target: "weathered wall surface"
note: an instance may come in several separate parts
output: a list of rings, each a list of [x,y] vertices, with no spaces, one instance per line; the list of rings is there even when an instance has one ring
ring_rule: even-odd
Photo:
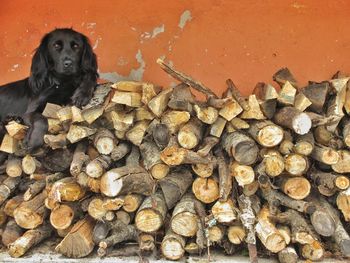
[[[311,1],[291,0],[238,1],[224,0],[179,0],[175,1],[157,0],[73,0],[48,1],[32,0],[2,0],[0,10],[0,85],[27,76],[33,51],[37,46],[43,34],[57,27],[71,27],[86,34],[90,39],[99,60],[100,76],[109,80],[132,79],[150,81],[167,86],[173,84],[174,80],[161,71],[155,62],[158,57],[164,57],[177,68],[200,80],[219,94],[225,87],[225,80],[230,77],[247,95],[258,81],[272,82],[271,75],[282,66],[289,67],[301,83],[305,84],[307,80],[320,80],[328,78],[338,69],[350,72],[350,2],[326,0]]]

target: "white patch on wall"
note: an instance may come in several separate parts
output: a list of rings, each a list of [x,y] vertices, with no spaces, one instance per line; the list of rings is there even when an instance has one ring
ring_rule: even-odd
[[[141,50],[138,50],[138,51],[135,56],[136,59],[140,66],[136,69],[131,69],[130,73],[126,76],[120,74],[116,72],[105,72],[107,73],[100,72],[99,74],[101,79],[107,80],[108,81],[115,82],[125,80],[127,80],[142,81],[143,75],[145,70],[146,64],[142,56]]]
[[[93,50],[95,50],[97,48],[99,44],[102,39],[103,38],[99,36],[98,38],[97,36],[97,40],[96,38],[95,42],[93,46]]]
[[[19,64],[14,64],[10,70],[10,71],[14,72],[15,71],[19,68]]]
[[[155,38],[158,35],[164,32],[165,32],[165,25],[163,24],[159,26],[158,26],[154,28],[153,28],[152,32],[143,32],[140,37],[141,37],[141,40],[140,42],[141,44],[145,41],[143,40],[151,39]]]
[[[180,18],[180,20],[178,26],[182,29],[186,26],[187,22],[192,20],[191,12],[189,10],[185,10],[182,14]]]

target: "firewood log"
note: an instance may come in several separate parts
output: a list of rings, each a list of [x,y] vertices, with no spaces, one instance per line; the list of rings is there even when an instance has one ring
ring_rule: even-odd
[[[47,210],[45,206],[44,201],[47,195],[45,191],[43,191],[43,192],[37,195],[32,199],[28,201],[25,201],[18,206],[14,211],[13,215],[16,222],[19,226],[25,229],[33,229],[37,227],[42,224],[43,224],[45,218],[47,214]]]
[[[33,247],[47,238],[51,237],[52,230],[51,226],[49,224],[45,224],[35,229],[26,231],[22,236],[17,239],[13,243],[9,244],[9,248],[8,253],[9,253],[11,257],[20,257],[26,253],[31,247]]]
[[[235,128],[237,130],[245,129],[249,129],[250,128],[250,124],[246,121],[237,117],[235,118],[233,118],[230,122],[234,129]]]
[[[41,156],[40,161],[43,167],[47,170],[55,173],[56,172],[61,172],[66,170],[69,168],[72,161],[73,156],[73,152],[69,149],[57,149],[47,152],[42,158]]]
[[[211,160],[207,163],[192,164],[191,166],[194,173],[200,177],[205,178],[210,177],[213,173],[214,170],[216,166],[216,162],[215,162]],[[210,157],[211,159],[213,158],[211,157]]]
[[[77,179],[77,183],[84,188],[86,188],[95,193],[100,193],[100,178],[92,178],[85,173],[86,172],[82,172],[78,174]]]
[[[310,117],[306,113],[302,112],[297,109],[293,107],[284,107],[277,111],[274,117],[274,119],[275,123],[283,127],[288,128],[301,135],[308,133],[311,128],[312,123]]]
[[[131,225],[126,225],[120,221],[116,220],[117,221],[111,222],[111,228],[112,234],[99,242],[99,247],[97,253],[100,257],[105,256],[107,253],[107,249],[112,246],[127,240],[136,240],[138,235],[135,226]]]
[[[309,162],[307,158],[305,156],[297,154],[290,154],[286,156],[285,157],[285,170],[292,175],[298,176],[303,174],[308,170],[309,166]]]
[[[246,236],[246,232],[242,225],[237,224],[239,225],[235,225],[229,226],[229,228],[227,230],[227,235],[230,242],[236,245],[237,245],[241,244],[244,240]]]
[[[314,147],[312,154],[311,152],[311,156],[314,160],[330,165],[337,164],[337,163],[339,159],[339,155],[337,151],[331,148],[316,144]]]
[[[168,126],[165,124],[156,124],[153,129],[152,134],[154,141],[161,150],[165,148],[168,144],[170,139],[170,135]]]
[[[266,173],[268,175],[271,177],[275,177],[281,175],[285,168],[285,163],[284,159],[281,154],[278,151],[270,149],[263,153],[263,159],[261,163],[257,166],[262,166],[262,168]]]
[[[134,213],[129,213],[123,210],[119,210],[115,212],[115,215],[116,219],[121,221],[125,224],[127,225],[131,223],[133,221],[134,217]]]
[[[323,82],[319,83],[310,83],[309,85],[302,89],[302,93],[312,102],[311,106],[309,107],[311,111],[316,111],[314,112],[320,113],[322,112],[329,89],[330,88],[328,82]]]
[[[159,181],[159,185],[163,193],[168,209],[172,209],[186,192],[187,190],[191,185],[193,181],[192,175],[190,171],[184,168],[180,169],[178,169],[171,171],[171,173],[165,178]]]
[[[72,118],[71,122],[74,123],[79,123],[84,121],[84,116],[83,118],[82,110],[75,106],[72,106],[71,109],[72,114]]]
[[[126,105],[132,107],[138,107],[142,106],[141,98],[142,98],[140,93],[136,92],[120,91],[118,91],[116,90],[111,100],[113,102],[120,104]]]
[[[284,155],[292,154],[294,146],[293,139],[293,138],[290,132],[285,130],[284,133],[284,138],[280,144],[278,148],[279,152]]]
[[[237,87],[236,87],[231,79],[227,79],[226,82],[227,85],[233,97],[243,109],[247,111],[248,110],[250,109],[249,105],[244,98]]]
[[[191,164],[206,163],[210,161],[211,160],[207,157],[203,157],[193,151],[178,147],[179,146],[172,145],[174,146],[169,146],[167,147],[161,152],[160,157],[162,161],[166,164],[170,166],[176,166],[182,164]]]
[[[343,147],[342,146],[340,143],[340,139],[336,137],[337,136],[333,133],[327,130],[326,126],[322,125],[320,125],[315,128],[313,133],[315,138],[316,142],[322,145],[330,147],[335,149],[339,149]]]
[[[185,125],[181,127],[178,133],[178,141],[181,146],[186,149],[192,149],[196,147],[198,145],[202,138],[203,132],[203,124],[199,119],[195,118],[191,118]]]
[[[172,94],[173,90],[172,88],[168,88],[163,90],[149,101],[147,105],[148,105],[149,108],[155,116],[160,117],[167,107],[171,94]]]
[[[167,211],[166,203],[162,193],[158,191],[150,196],[145,198],[142,204],[139,208],[136,214],[135,221],[135,225],[137,229],[143,232],[150,233],[155,232],[161,228],[164,223],[165,218]]]
[[[10,177],[18,177],[22,175],[22,163],[20,159],[18,158],[12,158],[8,160],[6,166],[6,174]]]
[[[101,182],[100,189],[103,194],[107,196],[112,197],[129,193],[134,193],[146,195],[150,195],[152,193],[154,186],[154,181],[144,168],[137,166],[122,166],[124,167],[115,168],[108,171],[101,177]]]
[[[134,114],[133,112],[129,113],[118,111],[112,111],[107,114],[106,113],[106,118],[111,120],[113,124],[114,129],[121,132],[122,131],[126,132],[134,123]]]
[[[95,147],[101,155],[102,154],[107,155],[111,153],[112,152],[114,147],[117,142],[116,139],[111,131],[107,130],[109,129],[101,128],[103,129],[99,129],[94,136],[93,143]]]
[[[112,163],[112,159],[107,155],[101,155],[99,156],[93,160],[87,163],[86,168],[86,174],[91,177],[94,178],[98,178],[102,176],[105,172],[111,165]]]
[[[18,226],[14,219],[10,219],[7,223],[1,236],[1,240],[3,245],[6,247],[7,247],[17,239],[22,236],[22,235],[24,231],[20,226]]]
[[[124,198],[123,208],[126,212],[131,213],[136,211],[142,203],[143,199],[142,195],[136,194],[127,194]]]
[[[243,110],[239,102],[234,99],[232,99],[232,100],[219,110],[219,115],[225,119],[226,121],[230,121],[241,113]],[[250,107],[246,101],[245,103],[247,109],[251,109],[248,107]]]
[[[234,177],[237,182],[239,186],[244,186],[250,184],[254,181],[255,177],[255,173],[252,167],[247,165],[242,165],[236,162],[232,162],[230,166],[230,173],[232,177]]]
[[[280,251],[286,247],[286,245],[285,241],[283,237],[279,232],[272,221],[268,218],[270,217],[269,208],[265,206],[260,211],[257,216],[257,223],[255,227],[255,230],[257,235],[264,246],[270,251],[274,253],[276,253]]]
[[[288,81],[285,81],[281,87],[277,101],[282,105],[294,105],[296,93],[297,91],[295,87],[287,80]]]
[[[309,132],[308,134],[302,135],[297,136],[296,142],[293,149],[295,153],[300,154],[306,156],[310,155],[313,152],[314,148],[315,142],[313,134]]]
[[[92,237],[94,244],[98,245],[100,241],[101,241],[107,237],[110,232],[111,228],[111,226],[110,222],[97,221],[93,229],[92,236]]]
[[[189,194],[184,195],[176,205],[173,212],[171,220],[171,228],[173,232],[182,236],[189,237],[193,236],[197,233],[198,227],[197,223],[198,217],[195,210],[194,203],[194,198],[193,194],[187,193]]]
[[[331,165],[333,170],[338,173],[349,173],[350,171],[350,151],[346,150],[339,150],[338,152],[339,158],[337,163]]]
[[[21,165],[24,173],[29,175],[39,171],[38,170],[42,167],[42,166],[40,162],[34,157],[28,154],[23,157]]]
[[[0,205],[4,203],[10,196],[15,190],[19,185],[21,181],[21,177],[9,177],[3,181],[0,185]]]
[[[205,105],[199,105],[195,104],[194,106],[194,110],[196,114],[196,117],[204,123],[209,124],[214,124],[217,119],[219,115],[218,110],[210,106],[206,107]]]
[[[96,197],[91,200],[88,207],[88,212],[91,217],[95,219],[100,221],[105,220],[108,213],[108,211],[112,211],[117,210],[121,208],[124,202],[123,199],[119,198],[107,199],[98,198]]]
[[[212,178],[205,178],[197,177],[194,181],[192,185],[192,191],[196,197],[197,199],[206,204],[211,203],[215,201],[219,198],[219,187],[217,181]]]
[[[218,166],[219,186],[219,197],[221,201],[226,201],[229,197],[231,193],[232,187],[232,177],[230,174],[229,168],[228,164],[227,164],[222,151],[219,151],[217,161]]]
[[[168,107],[174,110],[176,110],[192,112],[193,108],[192,104],[196,101],[195,100],[194,96],[191,91],[189,86],[183,83],[180,83],[180,84],[176,86],[173,88],[173,92],[170,97],[170,99],[168,103]]]
[[[350,198],[350,188],[348,188],[344,191],[341,191],[338,195],[336,199],[336,203],[338,208],[342,213],[344,217],[344,220],[348,222],[350,221],[350,208],[349,204]]]
[[[127,155],[130,152],[131,148],[130,144],[123,142],[121,142],[113,149],[110,155],[113,161],[117,161],[121,159]]]
[[[319,241],[315,241],[311,244],[306,244],[301,246],[301,255],[306,259],[312,261],[321,261],[324,256],[324,249],[320,243]]]
[[[18,140],[12,137],[8,134],[6,133],[3,138],[0,148],[0,151],[12,154],[13,153],[14,153],[19,149]]]
[[[272,147],[276,146],[282,141],[284,133],[283,132],[282,128],[272,123],[271,121],[266,120],[264,121],[259,121],[253,122],[250,124],[249,133],[259,144],[265,147]]]
[[[255,95],[250,95],[248,99],[249,110],[244,110],[242,114],[241,113],[240,118],[245,119],[249,119],[262,120],[266,119],[261,109],[258,101]]]
[[[199,148],[197,152],[197,153],[202,156],[207,156],[211,150],[219,141],[218,137],[208,136],[203,139],[201,145],[200,143]]]
[[[24,193],[23,195],[23,199],[24,201],[28,201],[40,193],[46,186],[46,181],[44,180],[39,180],[34,182],[33,182]]]
[[[150,100],[154,97],[161,91],[161,87],[159,86],[154,85],[150,83],[143,83],[142,86],[142,97],[141,99],[142,103],[147,104],[148,104]]]
[[[56,229],[63,230],[69,228],[75,220],[77,218],[81,216],[82,215],[82,211],[79,203],[75,203],[69,202],[71,203],[62,204],[58,205],[58,206],[51,210],[50,217],[50,224]]]
[[[16,195],[7,201],[4,207],[3,208],[4,213],[8,216],[13,217],[13,213],[16,208],[24,201],[23,196],[22,194],[17,194],[19,195]]]
[[[232,156],[239,163],[245,165],[250,165],[255,163],[257,159],[258,153],[258,148],[254,140],[239,131],[224,135],[222,139],[222,146],[230,156]]]
[[[253,195],[257,192],[259,188],[259,184],[258,181],[255,181],[250,184],[246,185],[244,185],[242,191],[244,195],[248,196],[248,197]]]
[[[5,125],[6,130],[9,135],[10,136],[14,138],[14,139],[21,140],[24,138],[29,127],[19,123],[15,121],[10,121],[9,123]]]
[[[83,166],[88,160],[89,159],[87,155],[85,154],[87,150],[87,143],[84,141],[80,142],[79,142],[76,147],[73,155],[73,159],[70,165],[70,171],[71,175],[75,177],[79,175],[82,170]]]
[[[152,121],[155,117],[146,107],[142,107],[140,108],[136,108],[135,111],[135,120],[136,122],[146,120]]]
[[[237,219],[237,214],[236,209],[231,199],[226,200],[228,201],[218,201],[212,206],[211,211],[215,219],[220,223],[230,223]]]
[[[153,178],[157,179],[161,179],[167,176],[169,169],[168,165],[164,164],[160,157],[160,151],[156,144],[152,141],[145,141],[147,142],[143,142],[140,146],[140,150],[143,160],[144,167],[150,172]]]
[[[94,245],[92,237],[92,233],[95,223],[93,219],[86,217],[76,223],[70,231],[58,245],[56,246],[55,251],[64,255],[70,258],[79,258],[84,257],[88,255],[93,251]],[[74,244],[74,246],[71,245]]]
[[[294,247],[292,246],[288,246],[279,252],[278,253],[278,259],[280,263],[297,263],[299,258],[297,253]]]
[[[178,111],[172,110],[164,113],[161,117],[161,123],[166,125],[168,129],[170,134],[174,134],[177,133],[181,126],[188,122],[190,119],[190,114],[186,111]],[[153,133],[153,137],[155,132],[159,132],[154,129]],[[166,140],[166,136],[165,138],[162,140]]]
[[[74,143],[79,141],[87,137],[96,133],[97,129],[94,128],[90,128],[85,126],[71,125],[66,137],[71,143]]]
[[[176,260],[180,259],[184,256],[186,243],[185,242],[185,238],[175,233],[169,229],[163,239],[161,245],[161,251],[165,258],[171,260]]]
[[[294,86],[297,87],[297,82],[292,74],[288,68],[282,68],[276,72],[273,76],[273,80],[275,81],[281,86],[288,81]]]
[[[292,236],[291,231],[289,226],[285,225],[278,225],[280,224],[276,225],[276,227],[278,230],[283,236],[287,246],[291,243],[292,239]]]
[[[294,103],[294,107],[299,110],[301,111],[305,111],[312,103],[302,92],[299,92],[295,97]]]
[[[208,228],[208,239],[211,244],[216,243],[220,243],[221,240],[223,240],[225,233],[226,232],[224,227],[220,225],[215,225]]]
[[[49,193],[48,194],[48,198],[49,198],[57,202],[67,201],[70,202],[76,201],[82,199],[85,195],[86,191],[80,186],[75,178],[70,177],[66,177],[57,181],[53,184]]]
[[[279,186],[283,193],[296,200],[301,200],[305,198],[310,194],[311,186],[310,182],[305,178],[301,176],[292,177],[290,176],[280,176],[277,181]]]

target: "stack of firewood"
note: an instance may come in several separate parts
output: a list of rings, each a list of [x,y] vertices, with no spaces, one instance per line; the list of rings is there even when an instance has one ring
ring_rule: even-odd
[[[72,106],[47,105],[43,113],[48,122],[48,133],[44,136],[45,146],[30,155],[25,153],[22,141],[29,129],[19,122],[11,121],[6,125],[7,133],[2,142],[0,150],[10,154],[7,160],[0,168],[0,239],[12,257],[20,257],[41,241],[54,236],[62,237],[54,250],[68,257],[78,258],[90,255],[95,247],[99,256],[149,255],[156,252],[171,260],[181,259],[185,254],[200,254],[205,251],[209,258],[211,249],[222,248],[228,255],[247,250],[252,262],[257,262],[258,257],[276,253],[281,262],[291,263],[300,258],[316,261],[331,256],[350,257],[349,223],[350,219],[350,117],[350,79],[338,72],[330,81],[310,82],[305,88],[298,88],[298,84],[287,68],[281,69],[273,77],[280,87],[279,92],[270,84],[258,83],[252,95],[244,99],[231,80],[227,80],[227,89],[220,99],[207,87],[158,60],[160,67],[181,83],[175,87],[163,89],[153,84],[127,81],[99,85],[90,103],[82,109]],[[205,101],[197,101],[190,89],[195,89],[205,95]]]

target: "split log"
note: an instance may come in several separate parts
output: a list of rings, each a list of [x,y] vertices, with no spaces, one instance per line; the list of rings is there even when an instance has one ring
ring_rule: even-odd
[[[154,141],[161,150],[165,148],[168,144],[170,139],[170,135],[168,126],[165,124],[156,124],[153,130],[152,134]]]
[[[113,126],[116,131],[120,131],[120,132],[124,131],[126,132],[134,123],[134,112],[128,113],[116,111],[112,111],[107,114],[107,119],[109,119],[113,122]]]
[[[140,146],[144,137],[146,130],[149,124],[149,121],[139,121],[125,134],[126,138],[135,145]]]
[[[189,194],[184,195],[181,199],[176,205],[173,212],[170,225],[173,232],[182,236],[189,237],[195,236],[197,232],[198,228],[197,221],[198,221],[198,217],[194,206],[194,202],[195,198],[193,194],[187,193]]]
[[[157,179],[161,179],[167,176],[169,169],[168,165],[164,164],[160,157],[160,151],[156,144],[152,141],[145,141],[147,142],[143,142],[140,146],[140,150],[143,161],[144,167],[148,170],[149,170],[153,178]]]
[[[252,183],[253,182],[254,182],[255,177],[255,173],[252,167],[247,165],[242,165],[236,162],[233,162],[230,166],[230,173],[232,177],[234,177],[237,182],[239,186],[244,186]]]
[[[71,125],[67,134],[66,138],[72,143],[78,142],[79,141],[87,137],[96,133],[97,129],[93,128],[90,128],[85,126]]]
[[[142,204],[139,208],[136,214],[135,221],[135,225],[138,230],[148,233],[153,233],[160,229],[164,223],[165,218],[167,211],[166,203],[162,193],[158,191],[150,196],[145,198]]]
[[[17,140],[21,140],[24,138],[29,127],[15,121],[10,121],[9,123],[5,125],[6,130],[9,135],[10,136]]]
[[[289,106],[294,105],[296,93],[297,91],[295,87],[294,87],[288,80],[284,82],[279,93],[277,100],[281,105],[285,105]]]
[[[249,110],[245,110],[240,116],[242,119],[249,119],[262,120],[266,119],[266,118],[260,108],[259,102],[258,101],[255,95],[250,95],[248,99]]]
[[[79,123],[84,121],[84,116],[83,118],[82,110],[75,106],[72,106],[71,108],[72,114],[72,118],[71,122],[74,123]]]
[[[154,115],[158,117],[159,118],[165,110],[166,109],[171,95],[173,91],[173,89],[172,88],[168,88],[163,90],[149,101],[147,105]]]
[[[134,92],[138,93],[142,93],[142,88],[143,84],[142,82],[130,81],[119,81],[111,85],[111,88],[121,91]]]
[[[225,119],[225,120],[230,121],[241,113],[243,110],[239,102],[234,99],[230,99],[232,100],[224,106],[224,107],[219,110],[219,115]],[[247,102],[245,102],[248,110],[250,107]],[[244,100],[243,97],[242,99]]]
[[[1,240],[3,245],[6,247],[7,247],[17,239],[21,237],[24,231],[21,227],[19,227],[15,221],[16,220],[10,219],[7,223],[1,236]]]
[[[256,162],[259,150],[254,140],[239,131],[224,135],[222,139],[222,146],[230,156],[232,156],[239,163],[245,165],[250,165]]]
[[[168,133],[173,134],[177,133],[181,126],[188,122],[190,119],[190,114],[186,111],[179,111],[171,110],[173,111],[168,111],[164,113],[161,117],[161,123],[167,126],[168,130],[169,131],[163,131],[163,133],[165,132],[166,137],[162,140],[166,140],[169,135],[168,134]],[[155,132],[158,133],[161,131],[156,131],[154,128],[153,133],[153,137]],[[156,138],[155,141],[157,143]],[[165,143],[161,144],[164,145],[164,144]],[[159,139],[159,134],[158,137]]]
[[[301,111],[305,111],[312,103],[302,92],[299,92],[295,97],[294,103],[294,107]]]
[[[11,257],[16,257],[14,258],[20,257],[26,253],[29,249],[33,247],[47,238],[51,237],[52,230],[51,226],[49,224],[45,224],[35,229],[26,231],[20,238],[16,239],[13,243],[9,244],[9,248],[8,253],[9,253]]]
[[[83,166],[88,160],[89,159],[87,155],[85,154],[87,150],[87,146],[88,146],[86,142],[81,142],[77,144],[77,145],[74,152],[72,161],[70,165],[70,172],[73,177],[76,177],[81,173]]]
[[[23,199],[24,201],[28,201],[37,195],[42,192],[42,191],[46,186],[46,181],[44,180],[39,180],[34,182],[27,188],[28,189],[24,192]]]
[[[141,94],[137,92],[119,91],[115,91],[111,101],[116,103],[119,104],[126,105],[132,107],[138,107],[142,106],[141,98]]]
[[[309,167],[309,163],[307,157],[297,154],[290,154],[286,156],[285,157],[285,170],[292,175],[298,176],[303,174],[307,171]]]
[[[203,124],[199,119],[195,118],[191,118],[185,125],[181,127],[178,133],[178,141],[181,146],[186,149],[192,149],[196,147],[198,145],[202,138],[203,132]]]
[[[45,106],[44,111],[43,109],[42,115],[47,118],[53,118],[58,119],[57,114],[57,112],[63,107],[61,106],[56,104],[48,103]]]
[[[209,132],[211,136],[216,136],[214,137],[220,138],[225,128],[227,121],[221,117],[218,117],[216,121],[210,126],[210,132]]]
[[[236,87],[231,79],[227,79],[226,82],[227,85],[233,97],[243,109],[247,111],[250,110],[249,104],[246,101],[242,95],[237,87]]]
[[[336,203],[338,208],[342,213],[344,217],[344,220],[348,222],[350,221],[350,188],[349,188],[344,191],[341,191],[338,195],[336,199]]]
[[[283,137],[284,133],[282,128],[267,120],[263,121],[257,121],[253,122],[250,124],[249,133],[259,144],[265,147],[273,147],[278,145],[283,139]]]
[[[297,87],[297,82],[292,74],[288,68],[282,68],[276,72],[273,76],[273,80],[275,81],[281,86],[287,82],[285,81],[289,81],[293,86]]]
[[[112,163],[112,158],[107,155],[101,155],[99,156],[93,160],[87,163],[86,168],[86,174],[91,177],[94,178],[100,178],[111,165]]]
[[[64,255],[70,258],[80,258],[84,257],[88,255],[93,251],[94,245],[92,237],[92,233],[95,223],[91,218],[87,217],[76,223],[70,231],[58,245],[56,246],[55,251]],[[74,246],[71,245],[74,244]]]
[[[163,239],[161,245],[161,251],[164,256],[166,259],[175,260],[181,259],[184,255],[185,251],[185,247],[186,243],[184,238],[181,236],[175,233],[169,229]]]
[[[279,110],[274,116],[274,120],[277,124],[290,129],[301,135],[308,133],[311,127],[311,120],[309,116],[305,113],[304,113],[293,107],[284,107]]]
[[[110,154],[113,150],[116,143],[117,143],[116,139],[111,131],[107,130],[109,129],[101,128],[103,129],[99,129],[94,136],[93,143],[95,147],[98,151],[101,154],[106,155]]]
[[[159,185],[162,190],[168,209],[172,209],[178,202],[185,193],[192,183],[193,181],[192,175],[190,171],[186,169],[182,168],[182,169],[173,170],[167,177],[159,181]]]
[[[45,191],[36,196],[32,199],[28,201],[26,201],[19,205],[14,211],[13,215],[16,222],[19,226],[25,229],[33,229],[37,227],[42,224],[43,224],[45,218],[47,214],[47,210],[45,206],[44,201],[46,197],[47,196]]]
[[[212,178],[205,178],[197,177],[194,181],[192,185],[192,191],[198,200],[199,200],[204,203],[208,204],[213,202],[219,199],[219,187],[217,181]]]
[[[218,201],[212,206],[211,211],[215,219],[220,223],[230,223],[237,219],[237,214],[236,209],[231,199],[226,200],[228,201]]]
[[[189,86],[183,83],[180,83],[180,84],[176,86],[173,88],[173,92],[168,103],[168,107],[174,110],[176,110],[192,112],[193,108],[192,104],[196,101],[195,100],[194,96],[191,91]]]
[[[103,194],[110,197],[114,197],[120,195],[131,193],[141,194],[145,195],[149,195],[152,193],[154,186],[154,181],[144,168],[137,166],[122,166],[124,167],[115,168],[108,171],[101,177],[101,182],[100,189]]]
[[[264,246],[270,251],[274,253],[277,253],[286,247],[286,245],[285,241],[283,237],[279,232],[273,223],[269,218],[270,217],[269,208],[267,207],[263,207],[260,211],[257,216],[257,223],[255,227],[255,230],[257,235]]]
[[[18,140],[17,140],[6,133],[3,138],[0,148],[0,151],[12,154],[16,152],[19,149]]]
[[[312,102],[311,106],[309,107],[311,111],[316,111],[314,112],[320,113],[324,110],[323,109],[328,92],[330,87],[328,82],[324,82],[320,83],[312,83],[310,84],[306,87],[302,89],[302,93]]]
[[[209,124],[213,124],[217,119],[219,115],[218,110],[212,107],[206,107],[202,105],[194,105],[194,110],[196,114],[196,117],[204,123]]]
[[[10,177],[18,177],[22,175],[22,163],[20,159],[12,157],[12,158],[7,161],[6,168],[6,174]]]

